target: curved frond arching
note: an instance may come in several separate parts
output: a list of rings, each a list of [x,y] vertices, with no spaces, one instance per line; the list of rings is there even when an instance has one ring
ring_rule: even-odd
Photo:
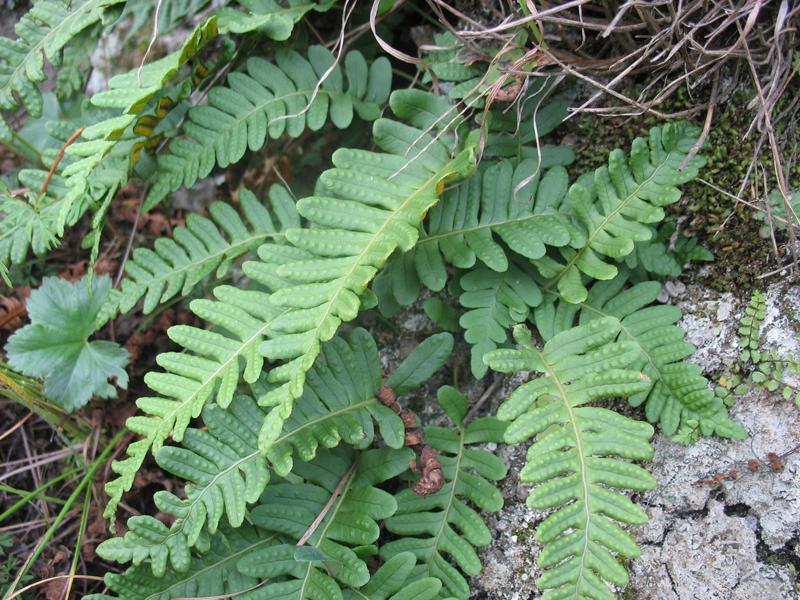
[[[725,437],[741,438],[747,433],[728,417],[725,405],[713,392],[698,366],[686,360],[694,353],[695,347],[684,340],[684,332],[677,324],[682,315],[678,307],[671,305],[653,305],[662,288],[658,282],[650,281],[637,283],[626,289],[627,273],[623,272],[613,280],[596,282],[589,290],[587,299],[578,305],[556,300],[551,296],[534,312],[537,329],[545,340],[572,327],[576,320],[581,324],[606,317],[615,317],[621,321],[619,340],[634,344],[640,349],[640,358],[630,366],[643,372],[651,380],[648,389],[627,397],[632,406],[644,405],[649,422],[658,423],[668,436],[690,426],[704,435],[718,435]]]
[[[555,288],[567,302],[579,303],[586,299],[587,291],[582,281],[582,273],[599,280],[613,279],[618,272],[617,267],[604,261],[603,256],[617,261],[633,252],[635,242],[651,240],[653,230],[647,225],[661,221],[664,216],[663,207],[678,201],[681,195],[678,186],[695,178],[705,162],[701,156],[694,156],[683,171],[678,169],[697,139],[698,129],[686,123],[673,123],[651,129],[648,141],[638,138],[633,141],[629,158],[622,150],[616,149],[609,155],[608,166],[598,168],[592,177],[584,177],[570,187],[566,199],[577,220],[586,232],[586,241],[578,247],[563,247],[555,254],[534,261],[543,276],[549,279],[545,289]]]
[[[153,206],[169,193],[192,185],[218,165],[222,167],[238,162],[247,150],[255,151],[261,149],[267,139],[276,139],[285,133],[297,138],[305,129],[319,130],[329,117],[336,126],[342,128],[349,126],[355,109],[362,118],[373,120],[380,115],[380,106],[388,97],[391,85],[391,68],[386,57],[379,58],[369,67],[359,51],[351,51],[345,60],[348,85],[345,91],[341,69],[337,64],[323,82],[319,82],[335,60],[333,55],[321,46],[311,46],[307,60],[294,50],[280,49],[275,53],[275,65],[255,56],[247,60],[244,71],[235,71],[229,74],[226,85],[213,87],[208,93],[207,103],[190,109],[182,126],[183,136],[172,141],[167,152],[158,157],[158,170],[145,206]]]
[[[306,374],[319,352],[320,344],[333,336],[341,323],[355,319],[361,304],[360,296],[394,250],[408,251],[418,240],[418,226],[426,211],[437,202],[445,182],[470,174],[475,164],[474,146],[470,144],[454,156],[444,141],[413,127],[384,118],[374,123],[374,140],[385,153],[340,149],[333,154],[335,168],[322,173],[318,186],[320,195],[299,200],[297,210],[312,226],[286,231],[290,247],[267,243],[259,249],[259,261],[245,262],[243,268],[246,274],[272,291],[270,303],[284,312],[266,331],[260,350],[274,365],[268,373],[269,382],[278,384],[258,401],[273,408],[265,421],[260,440],[262,451],[268,452],[291,411],[292,403],[302,392]],[[419,92],[399,91],[392,94],[392,109],[402,102],[404,111],[412,112],[408,104],[418,97]]]
[[[546,570],[537,582],[549,598],[590,598],[594,600],[613,600],[614,596],[606,584],[625,585],[629,578],[620,560],[638,556],[639,548],[619,524],[641,524],[647,521],[646,513],[622,494],[623,490],[644,491],[655,487],[655,480],[647,471],[627,461],[651,459],[653,450],[649,442],[654,430],[649,424],[632,420],[607,409],[583,406],[588,402],[605,397],[629,396],[646,391],[651,385],[640,372],[631,369],[638,357],[639,349],[629,342],[616,341],[622,326],[616,318],[604,317],[560,333],[549,340],[541,351],[535,346],[527,329],[519,324],[513,331],[519,348],[495,350],[484,358],[495,371],[516,373],[528,370],[542,374],[517,388],[500,407],[497,417],[510,422],[504,438],[507,443],[519,443],[534,438],[519,478],[534,485],[526,503],[539,510],[557,509],[537,527],[536,538],[543,546],[538,561]]]
[[[487,442],[500,442],[506,425],[491,417],[478,419],[468,424],[463,423],[469,407],[466,398],[455,388],[447,386],[439,389],[438,402],[456,426],[456,431],[439,427],[425,427],[426,442],[438,452],[446,482],[439,491],[424,496],[407,487],[396,495],[398,507],[396,514],[386,521],[386,529],[402,537],[381,546],[381,556],[390,559],[403,552],[413,552],[419,563],[413,570],[415,578],[434,577],[441,580],[448,596],[465,600],[469,595],[469,587],[464,575],[475,576],[480,572],[481,562],[474,548],[487,545],[491,542],[491,532],[471,504],[481,510],[496,512],[502,508],[504,498],[493,482],[505,477],[507,469],[504,463],[492,453],[471,446]]]

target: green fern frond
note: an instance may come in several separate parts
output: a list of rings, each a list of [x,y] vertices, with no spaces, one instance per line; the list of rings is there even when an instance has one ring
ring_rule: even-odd
[[[359,590],[351,588],[344,591],[344,600],[438,600],[442,582],[437,578],[429,577],[411,581],[413,569],[416,562],[414,554],[410,552],[404,552],[395,555],[384,563],[370,578],[369,582]]]
[[[171,565],[153,575],[146,556],[123,574],[107,574],[105,580],[112,592],[127,600],[143,598],[203,597],[229,593],[237,595],[248,590],[259,590],[258,597],[304,600],[333,600],[342,598],[342,587],[388,590],[409,578],[408,557],[403,557],[371,582],[366,565],[352,549],[371,545],[377,540],[379,529],[377,522],[393,514],[397,505],[392,495],[374,486],[405,471],[414,453],[409,449],[379,449],[356,453],[345,446],[333,451],[324,450],[310,463],[299,463],[292,481],[280,480],[273,482],[248,514],[248,521],[233,529],[225,524],[209,539],[200,556],[189,556],[187,567],[179,572]],[[296,545],[320,514],[325,516],[304,545]],[[401,594],[396,600],[419,600]],[[428,580],[429,585],[441,587],[440,581]],[[333,578],[326,573],[326,566],[332,566]],[[96,595],[95,600],[106,599],[114,596]]]
[[[583,324],[607,317],[613,317],[620,320],[621,325],[618,339],[639,347],[640,357],[630,365],[645,374],[651,381],[648,389],[627,397],[632,406],[645,405],[645,414],[650,422],[659,423],[665,434],[672,435],[690,425],[702,434],[741,439],[747,435],[743,428],[728,417],[726,408],[721,400],[715,396],[700,368],[687,360],[695,351],[694,346],[684,340],[684,332],[677,324],[682,316],[680,308],[670,305],[653,305],[661,290],[661,284],[654,281],[640,282],[625,289],[629,274],[623,271],[614,280],[596,282],[590,289],[586,300],[579,304],[572,304],[558,299],[552,292],[545,302],[533,312],[539,334],[547,341],[559,333],[570,329],[577,323]]]
[[[18,39],[0,38],[0,106],[1,110],[17,110],[19,101],[33,118],[41,116],[43,104],[42,96],[37,86],[46,80],[44,64],[45,57],[51,65],[59,65],[61,61],[61,52],[69,42],[88,27],[103,19],[108,8],[120,4],[123,0],[86,0],[74,2],[63,0],[38,0],[14,27]],[[4,119],[0,117],[0,139],[9,140],[13,135]]]
[[[242,268],[249,277],[275,292],[271,294],[219,285],[213,292],[217,300],[195,300],[189,308],[219,330],[207,331],[179,325],[168,330],[169,336],[189,352],[160,354],[157,360],[165,373],[149,373],[144,380],[159,396],[139,399],[136,403],[145,414],[128,419],[128,428],[144,437],[129,446],[127,459],[113,463],[112,469],[121,476],[106,485],[110,500],[104,514],[111,516],[123,492],[129,489],[149,449],[158,450],[170,435],[179,442],[190,420],[198,416],[206,403],[213,399],[224,409],[231,401],[240,377],[251,384],[259,377],[264,359],[258,348],[272,360],[287,359],[291,362],[269,370],[269,382],[278,385],[259,398],[260,405],[272,407],[264,420],[259,439],[261,452],[266,454],[280,436],[285,420],[290,416],[294,399],[301,396],[307,373],[319,353],[321,343],[333,337],[341,321],[354,319],[360,303],[358,298],[383,262],[398,247],[409,249],[416,240],[417,227],[425,211],[436,202],[444,181],[472,171],[475,156],[471,145],[451,159],[449,148],[418,130],[383,118],[374,125],[376,142],[391,154],[338,150],[333,159],[337,167],[321,175],[322,189],[330,195],[300,200],[297,211],[315,226],[308,229],[289,229],[286,236],[291,245],[264,244],[258,251],[262,260],[245,263]]]
[[[373,124],[374,140],[386,153],[341,149],[333,153],[334,168],[323,173],[318,183],[319,196],[302,199],[297,204],[298,211],[312,226],[302,229],[289,229],[286,234],[291,247],[265,243],[259,250],[260,261],[246,262],[242,267],[248,276],[273,291],[269,302],[284,313],[265,329],[261,352],[272,361],[287,361],[272,367],[267,378],[278,386],[258,401],[266,406],[273,406],[261,434],[261,448],[266,453],[280,432],[283,421],[290,415],[293,400],[302,393],[306,373],[319,353],[320,344],[333,336],[341,323],[356,318],[361,302],[360,296],[394,250],[408,251],[418,241],[418,226],[426,211],[437,202],[445,182],[471,173],[475,163],[474,145],[470,144],[452,157],[450,148],[442,141],[416,128],[386,119],[379,119]],[[393,110],[413,114],[414,101],[428,96],[414,91],[393,92],[390,102]]]
[[[167,557],[176,571],[188,568],[190,547],[207,545],[207,532],[213,534],[223,514],[234,528],[241,524],[248,506],[257,500],[267,483],[266,462],[259,451],[257,433],[267,413],[248,397],[238,395],[225,410],[214,404],[204,407],[202,415],[208,431],[193,429],[175,430],[175,437],[182,436],[181,445],[157,449],[156,460],[164,470],[188,481],[185,501],[168,492],[156,492],[155,500],[161,511],[175,518],[170,528],[149,516],[133,517],[128,520],[128,534],[100,545],[98,551],[106,558],[126,562],[138,556],[150,556],[153,567],[163,573]],[[355,328],[346,340],[336,337],[323,345],[321,355],[309,373],[304,391],[267,457],[274,471],[283,477],[292,471],[295,452],[304,461],[312,461],[320,447],[333,448],[343,441],[359,448],[367,448],[374,440],[373,418],[386,445],[395,448],[403,447],[404,427],[401,418],[375,398],[381,386],[380,362],[375,341],[365,329]],[[429,338],[416,347],[386,381],[399,393],[411,391],[420,385],[442,366],[452,350],[452,335],[440,334]],[[147,427],[157,427],[157,419],[148,416]],[[252,386],[258,391],[263,385]]]
[[[343,600],[342,586],[359,588],[369,583],[369,569],[352,549],[374,544],[380,535],[377,521],[390,517],[398,506],[391,494],[374,486],[405,471],[414,453],[409,449],[375,449],[356,454],[345,445],[335,450],[321,452],[313,463],[297,463],[295,474],[303,478],[303,483],[274,483],[267,488],[259,505],[251,511],[252,521],[259,527],[279,534],[292,542],[260,549],[245,556],[237,564],[238,571],[246,575],[268,580],[259,592],[265,598],[284,598],[295,600]],[[325,515],[304,545],[295,545],[306,533],[321,513]],[[325,565],[332,565],[329,575]],[[332,501],[326,513],[322,510]]]
[[[682,172],[679,167],[696,141],[698,129],[685,123],[675,123],[651,129],[648,141],[638,138],[632,144],[630,158],[617,148],[609,156],[608,167],[599,167],[592,176],[583,177],[570,187],[566,199],[577,220],[586,232],[586,241],[578,248],[564,247],[559,250],[560,257],[546,256],[534,261],[542,275],[549,279],[546,289],[556,288],[562,297],[573,304],[584,301],[588,293],[582,281],[582,274],[601,280],[613,279],[618,273],[617,267],[604,261],[602,257],[618,260],[630,254],[634,248],[634,243],[651,240],[653,230],[647,225],[659,222],[664,218],[663,207],[679,201],[681,193],[678,186],[693,179],[705,162],[699,155],[692,158]]]
[[[513,330],[518,349],[502,349],[489,353],[484,359],[492,369],[502,372],[532,371],[544,374],[517,388],[498,410],[498,417],[511,422],[505,433],[505,442],[513,444],[535,439],[527,454],[527,462],[520,474],[521,480],[535,485],[526,503],[539,510],[557,509],[537,527],[536,538],[543,546],[538,563],[548,570],[538,580],[538,586],[546,591],[542,598],[587,598],[605,600],[615,598],[605,582],[624,586],[629,579],[621,560],[638,556],[639,550],[634,541],[617,523],[640,524],[647,522],[647,515],[620,492],[624,490],[644,491],[656,487],[655,479],[646,471],[626,460],[649,460],[654,452],[649,442],[654,430],[648,423],[634,421],[607,409],[582,406],[599,398],[632,395],[645,392],[651,386],[644,375],[630,368],[638,358],[638,348],[629,342],[617,341],[622,327],[616,318],[604,317],[562,332],[550,339],[541,351],[536,348],[527,329],[520,325]]]
[[[530,259],[542,258],[547,246],[559,247],[569,243],[574,229],[567,216],[550,203],[551,197],[562,197],[567,187],[567,175],[563,167],[552,168],[540,179],[541,169],[551,164],[545,153],[542,167],[533,159],[523,161],[515,168],[510,161],[504,160],[480,169],[468,180],[443,195],[442,201],[429,212],[417,245],[411,252],[394,258],[381,277],[387,280],[395,300],[401,305],[411,304],[418,296],[421,284],[435,292],[443,289],[448,279],[447,263],[463,270],[473,268],[477,262],[498,273],[509,270],[510,258],[514,253]]]
[[[171,75],[217,33],[216,22],[213,16],[197,27],[178,51],[142,69],[142,86],[138,85],[136,70],[110,79],[111,90],[94,95],[92,101],[96,109],[119,109],[124,113],[110,117],[106,115],[85,127],[78,141],[67,147],[60,171],[51,181],[44,195],[40,197],[39,191],[47,175],[46,170],[25,170],[20,173],[20,182],[31,190],[25,198],[0,198],[0,211],[5,215],[0,224],[0,265],[22,263],[30,249],[37,255],[43,254],[58,242],[66,227],[75,224],[88,210],[100,207],[94,218],[100,221],[114,196],[127,182],[130,169],[130,158],[136,142],[142,137],[131,133],[138,114],[142,112],[150,99]],[[62,143],[73,134],[75,129],[57,132]],[[100,239],[98,235],[95,241],[95,251]]]
[[[766,298],[762,292],[758,290],[754,290],[741,318],[737,332],[739,333],[738,344],[740,351],[739,357],[742,362],[751,362],[756,363],[760,362],[761,357],[760,348],[761,344],[760,337],[760,330],[766,315]]]
[[[369,67],[360,52],[352,51],[344,58],[347,89],[343,84],[345,78],[332,53],[321,46],[310,46],[308,60],[293,50],[279,49],[275,55],[275,65],[255,56],[247,60],[244,71],[229,73],[226,85],[213,87],[207,95],[207,104],[190,108],[182,127],[183,137],[171,142],[168,153],[159,156],[157,174],[144,208],[153,206],[169,193],[192,185],[218,165],[222,167],[238,162],[247,150],[255,151],[261,149],[267,138],[276,139],[285,133],[297,138],[307,127],[314,131],[320,129],[328,118],[339,128],[348,127],[352,121],[354,109],[364,120],[375,120],[380,114],[380,105],[386,102],[391,88],[391,69],[388,59],[381,57]]]
[[[280,537],[274,533],[266,533],[248,523],[243,523],[239,528],[221,527],[210,540],[207,550],[201,555],[191,556],[188,569],[183,572],[178,572],[168,567],[163,576],[159,578],[153,577],[150,565],[145,563],[130,567],[123,573],[107,572],[104,577],[105,584],[113,594],[94,594],[86,596],[84,600],[169,600],[173,598],[204,598],[228,595],[237,596],[255,587],[260,581],[256,578],[244,575],[236,569],[237,562],[249,553],[278,544]]]
[[[126,183],[131,166],[130,161],[136,140],[140,138],[131,131],[138,117],[147,107],[151,99],[162,90],[167,81],[208,43],[220,34],[216,16],[211,16],[196,27],[178,50],[141,68],[111,78],[108,90],[94,95],[91,101],[94,106],[107,109],[119,110],[121,114],[109,118],[84,129],[80,140],[67,148],[66,154],[76,160],[62,171],[72,192],[65,197],[62,215],[70,209],[75,197],[86,192],[90,186],[103,187],[104,197],[112,196]],[[109,163],[113,164],[115,176],[98,181],[97,171],[109,167]]]
[[[460,278],[460,285],[463,291],[459,296],[459,304],[467,310],[460,316],[459,323],[464,330],[464,338],[470,345],[472,375],[479,379],[485,375],[487,368],[483,360],[484,355],[506,342],[508,329],[513,325],[524,322],[528,317],[531,310],[542,302],[542,294],[532,274],[532,268],[520,261],[519,264],[512,263],[507,271],[500,273],[484,268],[473,269]]]
[[[471,445],[502,441],[505,425],[492,417],[478,419],[467,425],[464,421],[468,407],[467,399],[455,388],[446,385],[440,389],[437,396],[439,403],[456,427],[456,431],[439,427],[425,427],[426,442],[438,452],[445,479],[443,487],[432,495],[418,495],[413,489],[404,489],[396,495],[398,507],[396,514],[386,521],[386,529],[402,537],[381,546],[381,556],[390,559],[400,553],[409,551],[415,554],[419,563],[413,570],[415,578],[435,577],[443,582],[448,595],[465,600],[469,595],[469,587],[464,575],[475,576],[480,572],[481,562],[474,548],[488,545],[491,541],[491,533],[479,514],[468,502],[482,510],[496,512],[503,507],[503,497],[493,482],[505,477],[507,469],[504,463],[490,452]]]
[[[203,410],[203,420],[209,431],[189,428],[183,433],[181,446],[162,447],[156,455],[157,461],[164,470],[187,481],[184,501],[168,491],[158,491],[153,498],[160,511],[175,518],[170,527],[150,515],[133,516],[127,520],[127,532],[123,537],[111,538],[98,546],[98,555],[108,560],[137,565],[148,559],[155,577],[163,577],[169,567],[176,572],[186,572],[191,567],[191,548],[197,546],[202,552],[209,548],[210,536],[216,532],[223,513],[232,528],[241,527],[245,519],[247,506],[258,500],[269,480],[268,465],[257,449],[258,426],[263,417],[261,409],[248,397],[237,397],[225,411],[213,403]]]
[[[171,339],[184,348],[184,352],[166,352],[158,355],[157,362],[164,372],[149,372],[144,381],[158,396],[138,398],[137,406],[145,414],[131,417],[127,422],[128,428],[143,437],[127,446],[127,459],[112,462],[112,470],[120,476],[107,483],[105,489],[110,498],[103,515],[111,518],[123,493],[132,486],[136,473],[151,449],[155,453],[171,435],[179,443],[191,420],[199,416],[204,406],[212,400],[225,409],[231,402],[241,376],[247,382],[255,382],[263,366],[263,357],[257,352],[263,332],[282,313],[269,303],[269,296],[262,292],[241,290],[225,284],[214,289],[215,300],[199,299],[192,302],[189,308],[200,318],[216,326],[216,330],[203,330],[185,325],[172,326],[167,333]]]
[[[127,313],[143,297],[143,313],[148,314],[157,306],[176,296],[186,296],[203,278],[214,272],[216,279],[224,276],[235,259],[256,248],[268,239],[284,238],[284,229],[300,226],[300,220],[291,197],[282,186],[273,185],[268,192],[273,215],[256,198],[249,190],[242,188],[239,193],[241,216],[226,202],[214,202],[208,208],[210,219],[190,212],[185,225],[175,229],[172,238],[160,238],[155,241],[154,249],[136,248],[125,266],[127,277],[122,280],[119,288],[112,292],[100,318],[108,319],[120,312]]]

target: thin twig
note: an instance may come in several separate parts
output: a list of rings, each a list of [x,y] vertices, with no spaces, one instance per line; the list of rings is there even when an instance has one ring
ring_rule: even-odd
[[[486,401],[490,398],[503,382],[503,377],[496,376],[490,385],[468,412],[464,420],[465,424],[471,421],[474,416],[480,409]]]
[[[333,506],[336,500],[350,477],[357,467],[358,461],[357,453],[354,462],[340,480],[332,493],[330,498],[326,504],[296,544],[296,546],[303,546],[314,533]]]
[[[46,177],[40,190],[39,195],[36,201],[36,205],[43,198],[48,188],[54,174],[65,153],[66,149],[78,139],[85,129],[84,127],[80,127],[74,132],[62,146]]]
[[[719,91],[720,81],[720,75],[718,70],[713,81],[711,96],[708,103],[707,112],[702,132],[690,150],[679,165],[678,171],[682,172],[693,158],[696,156],[704,144],[710,131],[711,126]]]

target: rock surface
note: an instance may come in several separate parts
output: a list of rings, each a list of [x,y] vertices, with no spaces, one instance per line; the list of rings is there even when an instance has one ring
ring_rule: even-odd
[[[637,499],[650,516],[650,523],[634,532],[643,554],[630,564],[630,585],[619,595],[626,600],[792,600],[798,598],[797,570],[800,566],[800,454],[791,451],[800,441],[800,407],[757,389],[738,399],[730,414],[750,432],[750,438],[740,442],[707,437],[690,446],[679,446],[660,434],[655,437],[655,457],[649,468],[660,482],[657,488]],[[483,573],[472,580],[473,598],[491,600],[530,600],[541,596],[534,583],[540,572],[535,563],[540,548],[532,536],[543,515],[525,507],[528,488],[515,477],[524,462],[524,448],[501,448],[500,455],[512,468],[503,485],[506,507],[501,515],[488,517],[494,533],[493,544],[482,551]],[[676,300],[683,310],[687,338],[698,347],[695,358],[711,379],[737,358],[737,323],[749,298],[730,293],[719,294],[697,286],[689,286]],[[800,288],[777,284],[767,290],[768,309],[761,336],[766,347],[783,353],[800,354]],[[696,482],[735,468],[740,477],[716,486]],[[774,471],[766,466],[768,452],[787,454],[782,470]],[[759,462],[758,472],[749,472],[746,462],[753,459]]]

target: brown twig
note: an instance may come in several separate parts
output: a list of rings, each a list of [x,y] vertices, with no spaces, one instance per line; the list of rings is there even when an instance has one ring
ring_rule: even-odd
[[[54,174],[65,153],[66,149],[76,141],[84,131],[85,127],[80,127],[72,134],[62,146],[47,175],[40,190],[39,195],[36,201],[36,205],[43,198],[48,188]]]
[[[350,467],[340,479],[329,500],[296,544],[296,546],[303,546],[313,534],[328,514],[345,485],[355,470],[358,464],[358,454],[356,454],[356,458]]]

